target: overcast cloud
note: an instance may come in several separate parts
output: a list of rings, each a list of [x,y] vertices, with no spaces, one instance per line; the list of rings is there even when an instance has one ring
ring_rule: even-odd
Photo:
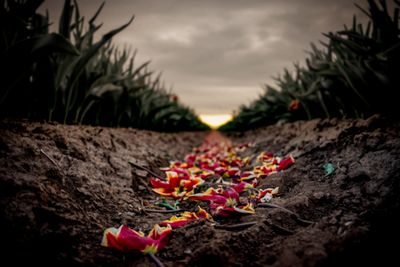
[[[365,7],[365,1],[337,0],[241,0],[112,0],[108,0],[97,22],[105,23],[99,33],[103,33],[128,21],[131,15],[135,14],[134,24],[114,38],[115,43],[138,49],[138,60],[142,62],[151,59],[151,69],[162,72],[166,84],[170,85],[183,103],[192,107],[200,114],[229,113],[258,96],[262,91],[262,83],[274,84],[272,78],[281,73],[285,67],[292,69],[293,62],[303,62],[310,43],[323,39],[322,32],[341,30],[344,24],[351,24],[353,14],[364,17],[354,5],[354,1]],[[40,10],[49,9],[52,22],[57,22],[64,0],[47,0]],[[78,0],[83,14],[89,18],[103,1],[93,0]]]

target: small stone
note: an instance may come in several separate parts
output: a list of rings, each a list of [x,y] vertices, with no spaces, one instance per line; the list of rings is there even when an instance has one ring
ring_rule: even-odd
[[[353,223],[352,221],[349,221],[345,223],[344,226],[347,227],[351,226]]]
[[[343,227],[339,227],[338,232],[337,230],[337,235],[340,235],[344,233],[344,228]]]
[[[331,224],[336,224],[337,223],[337,219],[334,217],[330,219],[329,222]]]
[[[314,198],[319,200],[323,198],[325,195],[323,192],[316,192],[312,194],[314,195],[313,196]]]
[[[135,213],[131,212],[125,212],[125,216],[130,216],[131,217],[135,216]]]

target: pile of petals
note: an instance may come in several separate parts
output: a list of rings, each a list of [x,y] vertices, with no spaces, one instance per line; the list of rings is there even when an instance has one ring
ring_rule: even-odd
[[[259,181],[274,173],[284,170],[294,164],[295,160],[291,155],[284,157],[278,157],[268,152],[263,152],[253,159],[249,157],[243,157],[239,155],[254,145],[250,143],[233,146],[227,142],[212,143],[206,142],[199,147],[194,149],[192,153],[186,156],[184,161],[174,161],[168,166],[160,169],[165,172],[166,178],[164,179],[153,177],[149,180],[154,192],[164,197],[169,197],[179,201],[197,201],[207,203],[208,211],[199,207],[197,212],[186,211],[177,216],[173,216],[169,219],[161,222],[152,229],[146,238],[142,232],[137,232],[125,226],[118,228],[108,228],[104,233],[102,245],[124,251],[138,250],[144,253],[155,253],[166,245],[167,237],[173,228],[178,228],[196,220],[213,220],[212,216],[217,217],[228,217],[255,213],[254,206],[258,203],[268,202],[278,194],[279,188],[257,188]]]
[[[180,169],[176,169],[173,171],[166,171],[166,179],[165,181],[155,178],[151,178],[150,182],[153,187],[153,191],[161,195],[168,197],[172,197],[176,199],[184,198],[189,192],[192,192],[194,187],[204,182],[200,177],[196,177],[192,176],[188,170]]]
[[[194,149],[193,153],[186,156],[183,162],[177,161],[171,162],[170,166],[165,168],[161,168],[166,174],[166,179],[155,178],[151,178],[150,182],[153,187],[153,191],[163,196],[181,200],[185,200],[204,201],[208,203],[209,211],[213,216],[217,216],[226,217],[235,215],[255,213],[254,207],[257,203],[264,202],[269,202],[274,196],[278,194],[278,188],[257,189],[257,186],[260,180],[272,174],[286,169],[296,162],[291,155],[282,158],[275,156],[271,153],[267,152],[263,152],[257,156],[255,166],[250,168],[251,159],[248,157],[239,157],[240,153],[253,146],[251,143],[234,146],[228,143],[222,142],[215,144],[205,142],[202,146]]]
[[[235,189],[229,187],[225,189],[220,188],[216,189],[211,187],[204,192],[196,194],[191,195],[190,198],[192,200],[209,201],[209,207],[213,215],[227,217],[236,214],[250,214],[255,213],[252,203],[245,203],[240,199],[239,194]]]

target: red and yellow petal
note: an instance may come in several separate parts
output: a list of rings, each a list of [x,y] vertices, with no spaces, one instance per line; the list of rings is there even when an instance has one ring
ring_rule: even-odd
[[[289,167],[295,163],[295,160],[293,156],[291,155],[289,155],[289,156],[285,158],[280,161],[277,169],[278,171],[287,169]]]
[[[158,194],[162,195],[163,196],[171,196],[174,191],[168,190],[170,189],[160,188],[153,188],[152,190]]]
[[[247,204],[247,205],[240,207],[233,207],[234,209],[237,213],[246,214],[254,214],[255,212],[253,205],[250,203]]]
[[[116,249],[125,252],[136,250],[143,252],[146,247],[153,245],[157,245],[158,241],[154,240],[153,238],[145,237],[143,233],[135,231],[124,225],[121,225],[118,229],[114,228],[109,228],[105,230],[103,236],[102,245],[108,247]]]
[[[212,219],[211,215],[206,212],[205,210],[200,207],[197,213],[193,212],[190,212],[186,211],[182,213],[178,216],[172,216],[171,218],[160,223],[160,225],[165,226],[169,225],[173,228],[178,228],[184,226],[190,222],[200,219]]]
[[[199,206],[196,215],[198,218],[207,219],[208,219],[212,220],[212,218],[210,214]]]
[[[258,201],[265,203],[265,202],[269,202],[274,196],[278,194],[279,190],[279,187],[274,187],[276,188],[269,188],[261,190],[260,190],[258,195],[257,198]]]
[[[239,202],[239,195],[237,191],[232,188],[227,188],[222,191],[222,194],[224,197],[233,199],[237,202]]]
[[[171,188],[171,186],[169,182],[168,181],[164,181],[157,178],[152,178],[150,179],[150,183],[153,187],[154,188]]]
[[[196,219],[195,214],[192,212],[187,212],[187,211],[178,216],[173,216],[169,219],[161,222],[160,225],[164,226],[169,225],[173,228],[178,228],[183,226],[192,221]]]

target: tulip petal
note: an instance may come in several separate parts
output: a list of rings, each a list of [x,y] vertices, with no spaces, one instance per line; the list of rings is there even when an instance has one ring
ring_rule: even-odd
[[[245,206],[241,207],[233,207],[236,212],[244,214],[254,214],[255,212],[255,211],[252,204],[250,203]]]
[[[149,234],[146,238],[143,233],[135,231],[124,225],[121,225],[118,229],[114,228],[109,228],[104,231],[102,243],[103,246],[113,248],[125,252],[129,252],[135,250],[141,251],[143,253],[155,253],[166,245],[168,235],[173,229],[169,226],[163,228],[157,225],[156,224]]]
[[[279,162],[279,165],[277,169],[278,171],[287,169],[289,167],[295,163],[295,161],[292,155],[289,155],[289,156],[283,159]]]

